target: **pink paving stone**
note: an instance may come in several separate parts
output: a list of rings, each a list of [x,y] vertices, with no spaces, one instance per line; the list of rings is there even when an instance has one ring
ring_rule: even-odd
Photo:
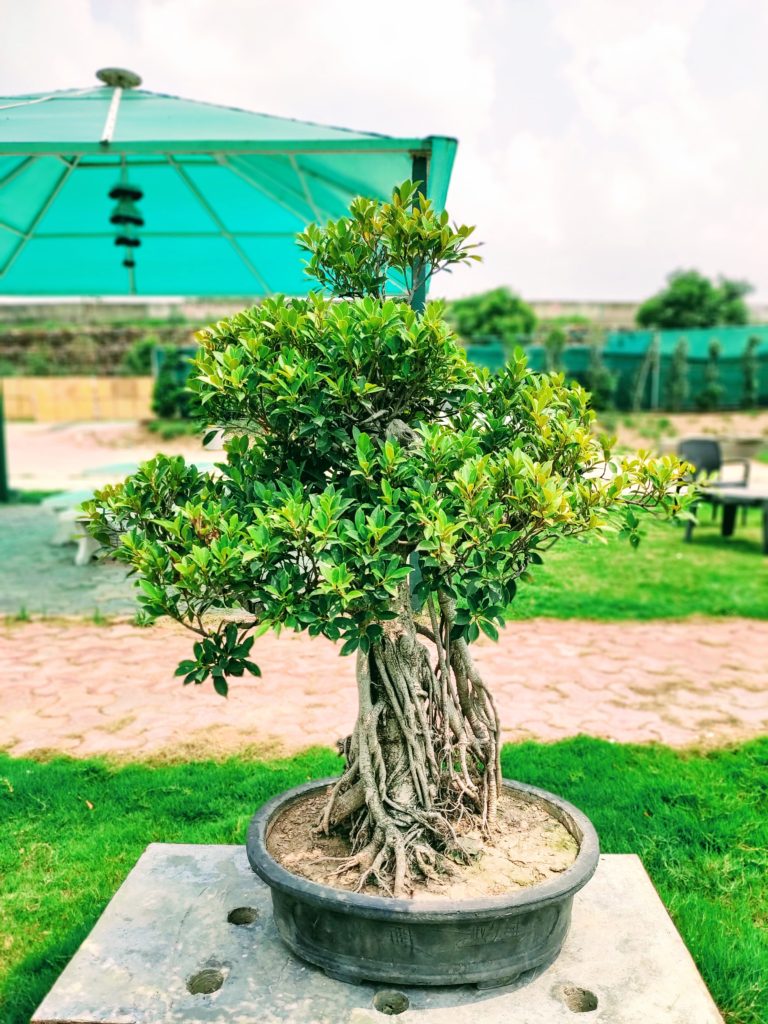
[[[765,690],[755,689],[744,689],[739,687],[735,687],[728,696],[731,702],[742,707],[753,709],[761,709],[768,717],[768,695]]]
[[[92,735],[81,741],[81,744],[77,751],[79,756],[92,756],[98,754],[138,753],[142,751],[142,745],[135,739],[124,739],[118,735],[108,734],[97,738]]]
[[[292,634],[259,638],[253,652],[264,673],[263,679],[234,680],[226,702],[204,687],[183,688],[173,673],[177,662],[189,654],[189,632],[168,623],[143,630],[122,623],[112,626],[34,622],[0,629],[0,663],[6,681],[13,665],[0,714],[0,744],[18,754],[52,746],[85,757],[99,752],[138,757],[192,742],[200,751],[229,752],[254,744],[278,744],[286,753],[314,743],[332,744],[352,729],[356,705],[354,662],[325,640]],[[476,660],[497,698],[505,739],[532,737],[545,740],[586,733],[632,742],[660,741],[674,745],[727,742],[765,732],[768,721],[768,624],[744,619],[608,624],[545,620],[510,624],[496,646],[484,639],[474,647]],[[128,716],[134,720],[117,729]]]

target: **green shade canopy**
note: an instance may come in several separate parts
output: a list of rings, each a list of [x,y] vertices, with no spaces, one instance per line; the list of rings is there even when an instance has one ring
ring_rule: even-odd
[[[109,83],[88,89],[0,98],[0,295],[65,296],[175,295],[221,297],[305,292],[309,286],[293,236],[309,222],[341,216],[355,194],[384,199],[402,179],[427,176],[427,193],[439,209],[444,206],[457,141],[447,137],[401,138],[318,125],[139,90],[114,72],[104,72]],[[118,213],[139,223],[112,223]]]

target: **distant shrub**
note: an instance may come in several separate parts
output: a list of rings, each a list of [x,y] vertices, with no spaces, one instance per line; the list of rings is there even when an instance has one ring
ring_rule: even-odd
[[[186,386],[190,371],[191,358],[186,350],[175,346],[164,346],[158,350],[159,360],[159,367],[154,386],[152,406],[153,412],[162,419],[170,420],[174,419],[193,420],[201,417],[201,408],[199,400]]]
[[[50,344],[40,343],[31,346],[24,357],[23,368],[23,374],[29,376],[50,376],[68,373],[70,368],[62,363],[61,359],[57,359],[55,350]]]
[[[757,351],[761,340],[757,337],[751,336],[748,341],[742,357],[743,365],[743,391],[741,404],[745,408],[753,408],[757,406],[759,401],[759,361]]]
[[[617,376],[606,365],[603,358],[603,341],[599,338],[593,338],[590,342],[589,364],[586,375],[585,385],[592,397],[592,407],[598,411],[607,410],[614,408],[617,383]]]
[[[164,441],[169,441],[186,436],[197,436],[203,429],[199,423],[195,420],[172,419],[168,420],[159,418],[151,421],[147,424],[149,431],[157,435]]]
[[[135,340],[123,354],[121,361],[121,369],[126,375],[149,376],[152,372],[152,355],[154,350],[159,344],[158,338],[154,335],[147,335]]]
[[[509,350],[531,334],[536,324],[536,317],[532,308],[520,297],[504,286],[487,292],[456,300],[448,304],[446,316],[463,340],[479,342],[492,339],[500,341]]]
[[[679,411],[685,407],[689,394],[688,367],[688,344],[685,338],[681,338],[675,348],[672,358],[667,388],[667,405],[670,410]]]
[[[553,326],[546,334],[543,340],[543,344],[546,356],[547,368],[550,372],[559,372],[562,367],[562,356],[566,345],[567,339],[565,330],[561,327],[557,326]]]
[[[696,398],[696,406],[703,411],[715,411],[719,406],[724,390],[720,381],[720,369],[719,362],[721,351],[721,344],[714,338],[709,344],[708,351],[708,358],[705,370],[705,383],[703,388]]]

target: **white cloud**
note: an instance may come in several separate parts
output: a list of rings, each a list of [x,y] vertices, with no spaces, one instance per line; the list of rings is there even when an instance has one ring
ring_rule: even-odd
[[[674,5],[655,0],[640,5],[610,0],[550,2],[552,29],[566,49],[560,70],[567,85],[570,117],[557,129],[513,133],[489,151],[479,218],[488,242],[487,280],[514,283],[526,294],[539,297],[638,298],[658,286],[667,272],[680,265],[697,265],[707,272],[749,277],[768,298],[765,264],[768,210],[763,198],[768,159],[768,143],[756,130],[768,89],[764,63],[745,70],[751,89],[718,88],[721,62],[739,60],[739,53],[720,49],[718,36],[708,31],[702,0],[683,0]],[[700,32],[709,64],[703,76],[692,71],[690,50],[693,33]],[[759,5],[743,3],[734,16],[751,17],[767,42],[766,19]],[[469,196],[470,184],[457,172],[461,188]]]

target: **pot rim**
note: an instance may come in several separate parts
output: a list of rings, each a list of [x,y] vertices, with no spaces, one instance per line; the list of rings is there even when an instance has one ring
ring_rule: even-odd
[[[548,791],[513,780],[503,779],[504,786],[532,799],[542,800],[579,843],[579,851],[572,865],[553,879],[501,896],[482,897],[469,900],[394,898],[357,893],[312,881],[289,871],[277,862],[266,848],[271,823],[291,805],[316,791],[333,785],[337,778],[326,778],[309,782],[281,793],[266,802],[251,819],[246,840],[247,856],[252,870],[271,887],[324,908],[365,917],[390,919],[394,916],[404,916],[413,921],[438,923],[473,916],[485,918],[518,914],[569,898],[586,885],[596,870],[599,857],[599,841],[595,828],[585,814],[573,805]]]

